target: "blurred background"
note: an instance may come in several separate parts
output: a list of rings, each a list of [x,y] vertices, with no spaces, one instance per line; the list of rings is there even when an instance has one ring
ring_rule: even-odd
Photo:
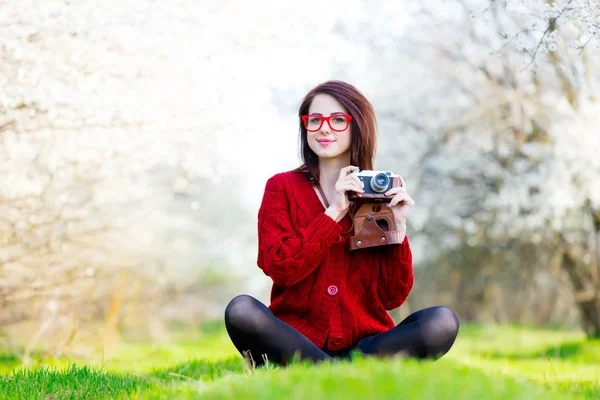
[[[600,337],[600,131],[598,43],[599,7],[590,1],[479,0],[391,1],[374,0],[320,1],[136,0],[0,1],[0,346],[21,348],[25,355],[37,348],[49,354],[85,354],[91,342],[106,345],[120,338],[161,340],[174,331],[220,318],[229,299],[246,292],[268,304],[271,281],[257,267],[256,217],[267,178],[299,165],[297,111],[305,92],[325,80],[340,79],[355,85],[374,105],[379,125],[378,153],[374,167],[402,174],[416,203],[408,222],[417,283],[405,304],[390,314],[398,321],[417,309],[440,304],[452,307],[464,322],[564,327]]]

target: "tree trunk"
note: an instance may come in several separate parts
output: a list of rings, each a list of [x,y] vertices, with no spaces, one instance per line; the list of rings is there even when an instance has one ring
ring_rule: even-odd
[[[580,264],[570,251],[571,246],[560,233],[559,238],[562,257],[561,267],[568,275],[573,286],[575,297],[580,313],[582,326],[588,337],[600,338],[600,300],[598,286],[589,278],[594,275],[589,273],[594,266],[592,261],[588,266]],[[595,247],[597,252],[598,246]]]
[[[593,208],[591,201],[588,202],[589,209],[593,224],[593,234],[594,238],[592,251],[595,256],[596,269],[594,274],[596,279],[594,281],[596,309],[597,310],[600,310],[600,210]],[[600,329],[596,324],[596,330],[592,337],[600,338]],[[593,268],[593,262],[590,263],[591,267]],[[600,312],[597,311],[597,316]]]
[[[600,286],[600,210],[595,209],[592,204],[588,198],[588,208],[592,219],[593,227],[593,252],[595,256],[596,268],[596,277],[595,284],[598,289]],[[598,300],[600,301],[600,297]]]

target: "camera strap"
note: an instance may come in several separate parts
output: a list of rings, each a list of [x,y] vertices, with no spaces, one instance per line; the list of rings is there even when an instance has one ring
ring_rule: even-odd
[[[330,204],[329,203],[321,186],[319,185],[317,186],[323,200],[326,206],[326,208],[328,208]]]

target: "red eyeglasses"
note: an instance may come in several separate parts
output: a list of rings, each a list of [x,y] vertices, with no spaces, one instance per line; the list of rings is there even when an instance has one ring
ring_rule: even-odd
[[[335,114],[327,117],[319,115],[305,115],[301,117],[307,130],[307,131],[314,132],[320,130],[322,126],[324,121],[328,121],[327,122],[332,131],[343,131],[348,128],[349,121],[352,121],[352,116],[344,114]]]

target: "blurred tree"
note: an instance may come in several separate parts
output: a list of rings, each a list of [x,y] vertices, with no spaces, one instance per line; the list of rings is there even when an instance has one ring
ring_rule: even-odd
[[[111,336],[109,331],[127,327],[135,320],[152,329],[160,320],[161,310],[187,287],[196,287],[204,269],[222,270],[239,259],[230,249],[246,242],[253,221],[237,195],[240,176],[234,175],[217,150],[217,133],[231,132],[230,112],[221,110],[218,97],[198,96],[200,89],[210,86],[196,69],[215,70],[219,66],[204,57],[186,65],[180,57],[190,48],[166,46],[182,32],[154,30],[153,20],[158,16],[176,20],[190,12],[210,15],[214,10],[189,3],[148,8],[144,1],[70,4],[67,0],[43,3],[20,1],[0,6],[0,272],[0,329],[19,323],[19,339],[27,338],[25,357],[47,335],[48,352],[60,352],[79,335],[88,335],[96,329],[94,322],[104,321],[108,329],[101,331],[105,338]],[[197,292],[193,308],[203,308],[203,292]],[[194,33],[195,20],[175,26]],[[197,31],[186,41],[213,39]],[[233,36],[218,39],[233,41]]]

